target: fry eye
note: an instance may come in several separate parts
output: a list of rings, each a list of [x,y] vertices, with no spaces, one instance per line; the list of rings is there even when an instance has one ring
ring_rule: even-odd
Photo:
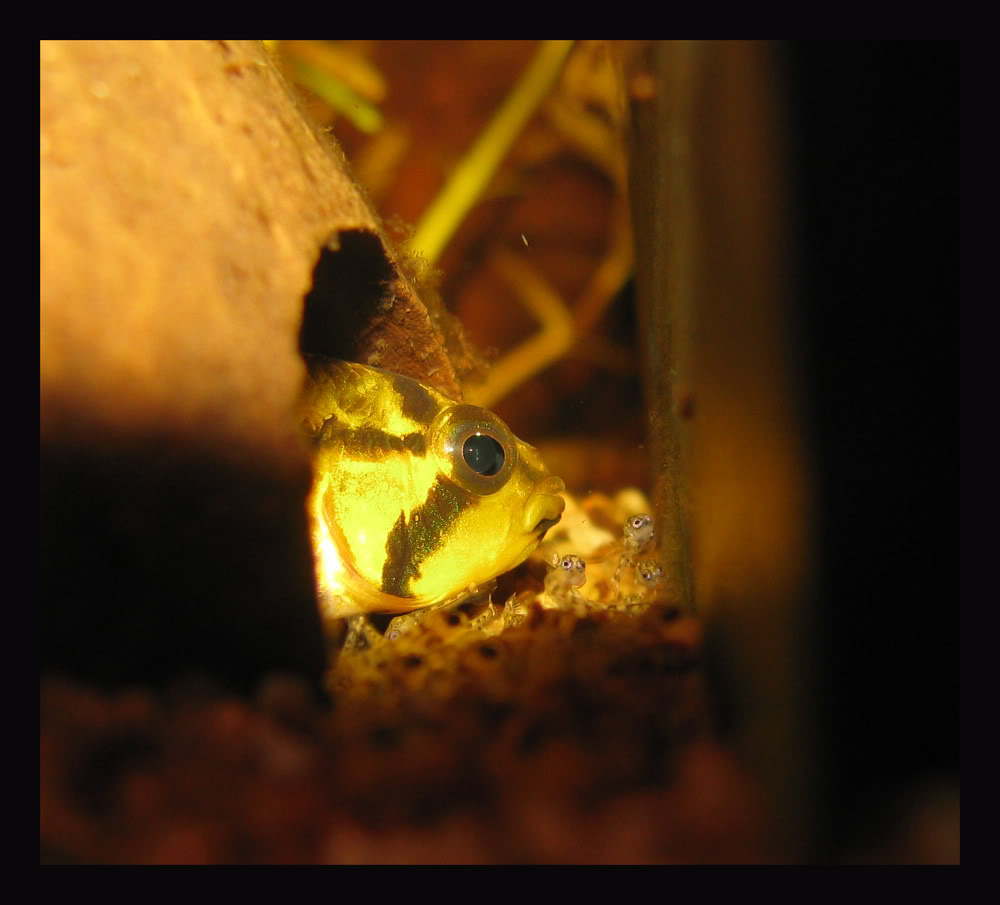
[[[490,436],[483,434],[474,434],[467,439],[463,447],[463,457],[466,463],[473,471],[481,475],[488,476],[496,475],[502,469],[505,459],[505,455],[503,447],[497,440]]]

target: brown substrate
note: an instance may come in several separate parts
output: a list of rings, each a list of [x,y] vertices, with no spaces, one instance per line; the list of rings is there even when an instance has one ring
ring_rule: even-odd
[[[54,677],[43,681],[41,698],[41,860],[45,863],[626,863],[766,861],[757,791],[726,752],[712,741],[697,650],[698,625],[668,608],[655,607],[637,619],[604,613],[580,620],[567,612],[534,610],[522,625],[493,638],[432,616],[396,643],[341,660],[332,675],[333,707],[317,703],[303,681],[274,675],[249,699],[231,697],[206,681],[179,682],[160,694],[138,689],[110,696]]]

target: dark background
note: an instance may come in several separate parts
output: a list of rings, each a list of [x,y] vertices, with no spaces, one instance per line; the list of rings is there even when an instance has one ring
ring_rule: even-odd
[[[792,160],[800,190],[798,199],[801,311],[811,437],[823,504],[820,633],[823,654],[821,704],[826,710],[823,744],[828,761],[828,844],[838,847],[878,831],[879,814],[897,794],[919,782],[959,773],[958,394],[956,383],[959,308],[958,221],[959,52],[957,43],[790,44],[785,53]]]

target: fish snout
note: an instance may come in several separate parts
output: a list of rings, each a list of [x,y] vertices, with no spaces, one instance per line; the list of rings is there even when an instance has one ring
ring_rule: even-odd
[[[544,536],[545,532],[558,522],[565,507],[565,501],[559,495],[565,488],[563,480],[556,476],[548,476],[537,484],[525,508],[524,529],[531,533],[537,533],[540,539]]]

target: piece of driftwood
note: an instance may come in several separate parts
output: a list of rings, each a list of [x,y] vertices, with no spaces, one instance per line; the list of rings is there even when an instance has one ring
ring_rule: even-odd
[[[310,481],[307,450],[298,434],[296,408],[306,376],[300,350],[380,363],[461,397],[440,333],[399,265],[337,146],[307,121],[262,46],[254,42],[42,42],[40,48],[40,419],[42,558],[42,668],[112,683],[163,679],[190,667],[245,686],[269,669],[291,668],[317,679],[324,666],[303,501]]]
[[[801,433],[795,337],[789,301],[785,202],[774,55],[767,44],[744,42],[652,42],[634,55],[627,77],[631,115],[630,175],[636,240],[637,280],[654,499],[664,563],[680,587],[682,602],[707,622],[706,640],[724,731],[739,741],[744,755],[767,785],[777,846],[791,857],[802,857],[810,841],[816,788],[807,764],[811,763],[809,702],[814,675],[809,662],[811,522],[808,460]]]

